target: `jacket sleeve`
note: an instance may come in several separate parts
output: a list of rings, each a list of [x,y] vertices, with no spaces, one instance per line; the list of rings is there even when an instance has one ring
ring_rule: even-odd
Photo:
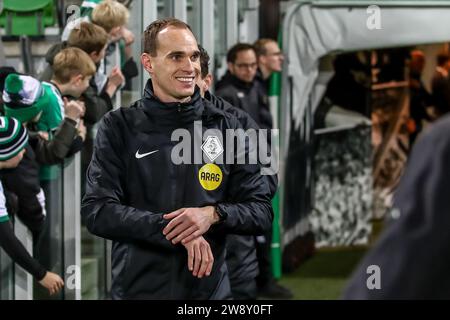
[[[72,157],[73,156],[77,153],[83,149],[84,143],[84,142],[81,136],[77,135],[74,139],[66,156],[66,158]]]
[[[32,258],[31,256],[19,240],[14,234],[13,227],[9,221],[0,222],[0,244],[1,248],[3,248],[13,261],[19,265],[24,269],[35,277],[39,281],[43,279],[46,275],[46,271],[44,267],[40,265],[38,261]]]
[[[104,89],[100,94],[97,93],[97,89],[92,83],[88,88],[83,94],[86,109],[84,117],[85,123],[88,125],[92,125],[100,121],[103,116],[113,108],[113,104],[111,99]]]
[[[220,97],[233,106],[242,110],[241,104],[240,103],[240,99],[234,94],[232,90],[231,90],[226,86],[223,87],[217,90],[215,94],[219,97]]]
[[[162,213],[153,213],[126,205],[125,187],[126,171],[126,161],[121,155],[125,149],[121,139],[118,121],[114,121],[111,113],[104,117],[100,123],[95,142],[92,159],[87,171],[86,184],[86,192],[82,201],[81,214],[85,221],[88,230],[95,235],[105,238],[118,241],[143,241],[155,245],[173,248],[172,244],[163,236],[162,231],[168,222],[162,218]]]
[[[6,199],[2,184],[0,181],[0,184],[0,223],[0,247],[4,249],[14,262],[18,264],[23,268],[34,276],[38,280],[42,280],[46,274],[46,270],[34,259],[30,255],[15,235],[13,228],[9,220],[6,203]]]
[[[2,182],[5,188],[4,194],[6,195],[10,205],[10,212],[17,215],[28,228],[33,232],[39,232],[44,225],[45,217],[45,198],[40,187],[39,178],[39,167],[35,160],[33,151],[31,146],[27,146],[25,156],[15,169],[2,170]]]
[[[75,121],[65,118],[62,123],[56,132],[54,138],[49,141],[43,139],[37,136],[37,141],[35,149],[36,157],[39,163],[49,165],[61,163],[68,155],[71,149],[74,139],[77,135],[77,130],[75,126],[76,125]]]
[[[121,69],[121,70],[123,74],[126,79],[130,80],[135,77],[138,76],[139,72],[137,65],[133,58],[131,57],[124,63]]]
[[[230,110],[235,113],[235,114],[245,130],[253,129],[260,130],[260,128],[256,122],[252,119],[248,113],[243,110],[239,109],[235,107],[231,106],[226,109]],[[265,175],[264,177],[269,185],[270,192],[271,196],[271,200],[275,196],[278,186],[278,177],[276,173],[270,175]],[[267,149],[271,151],[271,137],[269,132],[267,136]]]
[[[251,129],[260,130],[260,129],[256,122],[251,118],[249,114],[242,110],[238,109],[239,110],[241,114],[238,118],[240,123],[243,125],[245,131],[246,130]],[[268,175],[264,175],[264,180],[265,178],[269,186],[270,193],[270,197],[272,200],[276,193],[278,186],[278,177],[277,173],[273,173],[275,174]],[[267,150],[271,150],[271,142],[272,144],[270,132],[269,130],[267,137]],[[261,166],[266,166],[260,163]],[[259,139],[258,141],[258,145],[260,143]]]
[[[265,176],[261,175],[261,166],[258,164],[237,164],[237,152],[235,152],[235,164],[231,166],[231,170],[228,183],[227,197],[227,201],[216,205],[223,219],[221,223],[217,224],[217,228],[229,233],[245,235],[261,235],[272,227],[273,213],[271,203],[271,195],[269,185]],[[248,145],[245,151],[248,160]]]

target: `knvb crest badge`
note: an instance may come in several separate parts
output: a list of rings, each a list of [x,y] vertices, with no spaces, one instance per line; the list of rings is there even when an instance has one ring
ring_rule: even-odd
[[[216,136],[208,136],[203,144],[201,148],[208,158],[212,162],[223,153],[224,150],[220,141],[218,137]]]

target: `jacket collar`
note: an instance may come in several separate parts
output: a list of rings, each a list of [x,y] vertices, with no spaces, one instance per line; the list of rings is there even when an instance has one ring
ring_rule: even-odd
[[[270,77],[266,79],[264,79],[262,71],[258,68],[255,78],[255,81],[258,81],[263,87],[266,92],[268,92],[270,85]]]
[[[237,88],[241,90],[245,90],[246,91],[250,90],[253,86],[254,85],[254,81],[250,83],[245,82],[241,80],[234,75],[227,71],[227,73],[226,73],[221,81],[222,83],[222,85],[231,84]]]
[[[190,123],[201,118],[204,108],[204,107],[200,93],[200,90],[196,85],[194,93],[191,97],[190,101],[184,103],[180,102],[165,103],[155,96],[151,79],[149,79],[144,90],[143,104],[145,113],[159,121],[161,125],[167,126],[165,125],[175,126]]]
[[[207,91],[205,91],[204,95],[204,99],[207,99],[205,100],[211,101],[212,99],[212,95],[208,89]]]

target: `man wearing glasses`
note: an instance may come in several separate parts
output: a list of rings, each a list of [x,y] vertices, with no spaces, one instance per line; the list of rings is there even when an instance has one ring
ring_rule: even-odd
[[[258,66],[256,52],[254,48],[251,44],[243,43],[238,43],[231,48],[227,54],[227,61],[228,71],[216,85],[216,95],[221,97],[236,107],[246,111],[252,117],[255,122],[263,128],[270,129],[268,125],[261,126],[262,122],[261,109],[268,109],[268,103],[267,96],[263,95],[260,85],[255,82],[255,78]]]

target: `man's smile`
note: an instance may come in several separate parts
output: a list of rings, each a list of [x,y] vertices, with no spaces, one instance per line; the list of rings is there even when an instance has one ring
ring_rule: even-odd
[[[179,77],[175,77],[177,80],[185,84],[192,84],[190,83],[194,82],[195,78],[194,76],[181,76]]]

